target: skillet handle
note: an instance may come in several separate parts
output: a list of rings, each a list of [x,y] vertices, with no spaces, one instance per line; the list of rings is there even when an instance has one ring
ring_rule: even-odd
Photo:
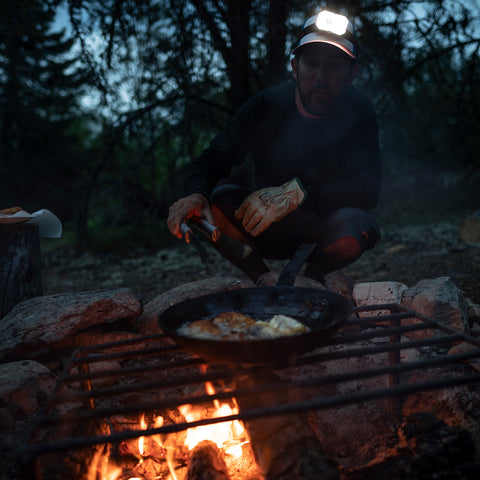
[[[295,280],[299,270],[301,268],[317,245],[317,243],[302,243],[298,248],[292,257],[282,270],[278,278],[277,282],[277,286],[294,286]]]

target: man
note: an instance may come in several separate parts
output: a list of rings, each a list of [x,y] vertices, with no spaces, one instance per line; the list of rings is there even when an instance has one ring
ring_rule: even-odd
[[[217,226],[222,232],[250,246],[253,252],[243,260],[234,259],[218,245],[217,249],[258,285],[274,284],[276,280],[262,259],[289,259],[301,243],[318,243],[307,262],[304,275],[322,283],[325,275],[346,266],[360,257],[365,250],[374,246],[380,235],[375,217],[368,211],[376,205],[380,189],[381,173],[377,126],[371,102],[351,85],[358,71],[358,44],[353,25],[345,16],[323,11],[306,21],[291,60],[293,80],[257,93],[235,114],[224,130],[191,165],[184,182],[184,196],[170,207],[167,223],[171,232],[181,239],[181,224],[186,218],[199,217]],[[227,177],[231,169],[248,159],[252,161],[255,169],[254,184],[248,188],[231,185],[218,185],[219,181]]]

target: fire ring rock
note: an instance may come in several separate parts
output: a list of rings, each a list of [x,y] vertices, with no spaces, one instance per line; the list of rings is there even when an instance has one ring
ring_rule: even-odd
[[[36,412],[43,402],[51,393],[56,382],[56,378],[52,372],[45,366],[35,361],[23,361],[19,362],[12,362],[0,365],[0,398],[12,415],[15,417],[19,415],[30,415]]]
[[[468,307],[465,299],[461,291],[455,284],[450,277],[445,276],[434,279],[424,279],[417,283],[414,287],[406,289],[402,294],[402,298],[401,303],[405,306],[414,310],[426,316],[434,319],[459,331],[469,333],[468,316]],[[412,338],[416,338],[417,333],[413,332],[406,335]]]
[[[2,343],[0,358],[4,358],[10,355],[24,354],[35,350],[60,344],[64,339],[92,326],[120,319],[133,318],[141,314],[143,310],[142,302],[134,296],[129,288],[108,290],[97,290],[75,293],[63,293],[29,299],[15,306],[11,312],[0,321],[0,336]]]

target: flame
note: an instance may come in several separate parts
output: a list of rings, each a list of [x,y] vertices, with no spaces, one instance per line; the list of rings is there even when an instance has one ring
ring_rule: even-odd
[[[211,425],[200,426],[188,429],[185,444],[190,450],[203,440],[210,440],[216,443],[217,447],[224,450],[226,454],[232,455],[237,458],[242,457],[242,445],[247,442],[246,438],[247,436],[243,426],[238,420],[234,420]],[[233,408],[227,403],[220,403],[218,399],[214,399],[215,410],[212,416],[215,418],[237,414],[238,409],[235,400]],[[203,408],[189,405],[184,405],[179,407],[180,412],[188,422],[199,420],[203,418]],[[212,395],[216,392],[211,382],[206,382],[205,387],[208,395]]]
[[[227,454],[239,459],[242,455],[242,445],[249,442],[247,433],[240,421],[236,420],[223,422],[216,424],[190,428],[186,432],[185,446],[190,450],[203,440],[211,440]],[[169,480],[178,480],[175,470],[175,449],[181,445],[168,445],[164,443],[161,435],[152,435],[148,441],[145,436],[139,436],[137,443],[133,444],[138,452],[133,454],[138,458],[138,467],[151,455],[152,440],[159,446],[165,449],[165,457],[170,475]],[[238,407],[234,398],[231,404],[221,402],[217,399],[213,399],[213,405],[214,409],[210,416],[216,418],[238,414]],[[184,405],[179,407],[180,412],[188,422],[199,420],[206,417],[205,406]],[[122,468],[115,465],[110,465],[107,457],[105,467],[101,469],[100,478],[104,480],[118,480],[122,474]],[[149,424],[158,429],[164,425],[163,416],[156,416],[149,420]],[[144,414],[139,417],[138,430],[147,430],[149,427]],[[205,388],[208,395],[215,395],[215,389],[211,382],[206,382]],[[92,463],[92,470],[97,471],[97,462]],[[128,480],[139,480],[139,477],[133,476]]]
[[[113,466],[109,468],[108,468],[106,472],[103,473],[102,480],[117,480],[121,476],[123,471],[122,468]],[[135,480],[134,478],[130,478],[129,480]]]
[[[139,437],[138,443],[138,447],[139,453],[142,457],[144,455],[144,451],[145,437],[141,436],[143,437]],[[141,418],[140,419],[140,428],[141,430],[145,430],[147,429],[147,425],[145,421],[145,414],[142,414]]]

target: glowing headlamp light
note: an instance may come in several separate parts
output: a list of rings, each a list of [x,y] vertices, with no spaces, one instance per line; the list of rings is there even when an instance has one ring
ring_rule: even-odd
[[[319,30],[324,31],[330,32],[337,35],[343,35],[346,33],[348,25],[348,21],[347,17],[327,11],[322,11],[317,15],[316,25]]]
[[[301,35],[296,46],[292,52],[295,56],[297,50],[305,45],[318,42],[325,43],[336,46],[342,50],[353,59],[358,58],[359,47],[354,26],[346,16],[325,10],[307,19],[302,29]]]

